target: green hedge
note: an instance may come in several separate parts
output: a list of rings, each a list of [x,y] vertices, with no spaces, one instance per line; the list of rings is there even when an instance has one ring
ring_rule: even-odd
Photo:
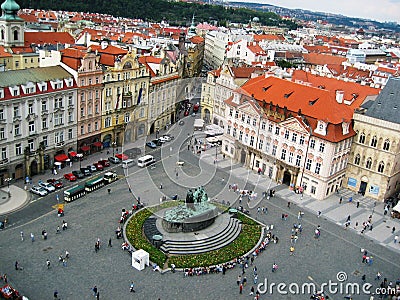
[[[205,253],[201,254],[191,255],[172,256],[167,260],[170,266],[173,262],[177,268],[197,267],[202,266],[208,266],[226,262],[243,255],[252,249],[257,243],[261,234],[261,226],[256,222],[243,214],[239,213],[237,218],[242,221],[242,230],[238,237],[230,244],[223,248]],[[163,252],[152,245],[147,239],[144,234],[143,229],[144,221],[154,213],[164,208],[176,206],[182,203],[177,201],[169,201],[154,207],[144,209],[135,214],[128,222],[126,229],[126,237],[135,249],[142,249],[149,253],[151,261],[163,268],[168,257]]]

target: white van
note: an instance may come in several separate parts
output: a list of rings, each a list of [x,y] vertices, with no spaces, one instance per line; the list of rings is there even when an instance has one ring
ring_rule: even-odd
[[[151,155],[148,155],[138,158],[138,166],[141,167],[145,167],[149,165],[150,165],[155,162],[155,160],[153,156]]]
[[[135,161],[132,159],[126,159],[128,160],[123,160],[122,163],[122,168],[128,168],[135,165]]]

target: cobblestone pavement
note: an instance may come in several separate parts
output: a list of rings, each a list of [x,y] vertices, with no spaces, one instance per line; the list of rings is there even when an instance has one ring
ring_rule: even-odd
[[[186,151],[179,156],[185,163],[176,179],[174,173],[176,164],[173,160],[175,151],[166,148],[171,154],[171,161],[161,154],[163,163],[157,163],[156,168],[139,169],[135,166],[129,169],[128,180],[120,180],[111,186],[112,191],[110,196],[104,188],[66,205],[66,216],[60,219],[51,207],[54,203],[45,199],[39,199],[40,206],[30,205],[23,209],[24,222],[15,221],[12,226],[0,233],[0,272],[8,274],[9,282],[31,299],[52,299],[54,289],[58,291],[61,299],[94,299],[91,289],[95,284],[99,289],[101,299],[237,299],[248,298],[253,279],[251,265],[246,271],[248,282],[240,296],[236,280],[241,271],[238,267],[225,274],[212,274],[185,278],[180,272],[160,274],[148,268],[140,272],[132,268],[130,256],[120,249],[121,240],[115,240],[115,231],[122,207],[129,208],[134,200],[127,187],[129,183],[135,196],[150,204],[157,203],[162,195],[184,194],[187,186],[195,186],[212,175],[211,179],[203,182],[210,197],[219,201],[230,201],[234,206],[238,202],[237,195],[226,187],[230,183],[238,183],[242,188],[256,191],[261,199],[261,194],[270,184],[269,179],[250,172],[219,157],[217,163],[213,163],[213,152],[202,153],[200,165],[196,163],[195,156]],[[335,283],[340,283],[337,278],[338,272],[345,272],[348,280],[343,283],[362,284],[361,275],[366,274],[366,281],[376,287],[379,282],[374,280],[377,270],[393,282],[400,277],[400,270],[396,245],[391,246],[391,220],[380,214],[379,207],[371,207],[367,199],[358,209],[351,203],[338,204],[336,196],[321,202],[306,197],[302,199],[288,189],[270,183],[277,191],[276,197],[258,202],[253,201],[245,205],[254,217],[267,225],[274,224],[273,233],[279,237],[279,243],[270,245],[254,262],[258,270],[258,282],[279,283],[313,283],[318,287],[330,280]],[[362,220],[375,208],[373,219],[376,224],[374,230],[363,235],[356,230],[343,230],[342,222],[350,213],[353,221]],[[304,229],[295,246],[295,256],[289,256],[291,227],[298,222],[302,223]],[[281,295],[275,288],[273,295],[263,293],[259,299],[309,299],[309,295]],[[361,248],[368,250],[374,261],[372,265],[361,263]],[[66,251],[70,251],[70,257],[65,268],[58,261],[58,256]],[[56,235],[56,229],[64,218],[68,223],[69,229]],[[321,237],[315,240],[313,231],[319,224],[321,228]],[[269,214],[257,214],[257,206],[266,206]],[[98,237],[101,241],[101,249],[97,254],[93,248]],[[343,299],[344,294],[330,293],[331,299]],[[129,293],[131,279],[135,282],[136,293]],[[41,232],[44,228],[48,233],[48,240],[41,239]],[[19,261],[24,270],[15,270],[14,261]],[[272,274],[271,267],[275,261],[280,268]],[[305,213],[301,220],[296,217],[301,209]],[[30,242],[30,232],[35,234],[35,242]],[[289,215],[286,221],[281,219],[282,212]],[[353,299],[370,299],[364,294]],[[46,258],[52,262],[49,270],[46,266]],[[184,175],[199,176],[195,181]],[[106,246],[110,237],[114,247]],[[21,242],[20,231],[24,232],[25,239]],[[322,217],[317,217],[317,210],[322,211]],[[292,202],[291,208],[287,208],[287,200]],[[35,216],[28,221],[28,214]],[[162,182],[163,190],[158,188]],[[17,213],[9,217],[18,217]]]

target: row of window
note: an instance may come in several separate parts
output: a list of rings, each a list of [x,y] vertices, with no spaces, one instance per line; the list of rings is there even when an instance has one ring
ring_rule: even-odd
[[[381,161],[378,165],[377,171],[380,173],[383,173],[384,171],[385,165],[383,161]],[[372,167],[372,162],[373,162],[371,157],[368,157],[366,161],[365,166],[367,169],[371,169]],[[361,157],[358,153],[355,157],[354,162],[355,165],[360,165]]]
[[[81,125],[80,128],[80,135],[83,135],[87,133],[91,133],[93,130],[94,127],[94,131],[98,131],[99,129],[99,124],[96,120],[96,122],[94,122],[94,126],[92,127],[92,124],[91,123],[87,124],[86,128],[86,132],[85,129],[85,125]]]
[[[373,136],[370,141],[369,145],[372,147],[376,148],[378,143],[378,140],[377,136]],[[388,151],[389,151],[390,147],[390,143],[389,139],[386,139],[381,146],[383,150]],[[366,137],[364,132],[362,132],[359,137],[358,142],[361,144],[365,144],[366,142]]]
[[[104,127],[107,128],[112,126],[112,117],[110,116],[111,117],[106,117],[104,120]],[[124,118],[124,122],[127,123],[130,121],[130,113],[125,113]],[[115,117],[115,125],[118,125],[119,123],[119,117],[117,114]]]
[[[54,132],[54,143],[57,144],[65,141],[64,136],[64,131]],[[15,145],[15,155],[18,156],[22,155],[24,147],[23,143],[18,143],[16,144]],[[35,140],[32,139],[28,139],[27,146],[28,146],[30,151],[34,151],[38,148],[35,144]],[[2,147],[1,150],[1,159],[3,160],[8,158],[8,147]],[[48,145],[48,136],[43,136],[42,139],[42,144],[47,147]],[[72,140],[73,138],[73,129],[69,129],[68,132],[68,140]]]

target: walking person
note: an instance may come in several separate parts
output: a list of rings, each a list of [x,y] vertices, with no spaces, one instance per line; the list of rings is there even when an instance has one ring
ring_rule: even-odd
[[[21,241],[24,241],[24,234],[22,230],[20,233]]]
[[[110,238],[108,242],[108,247],[112,247],[112,239]]]
[[[92,289],[93,292],[95,297],[97,296],[98,290],[97,286],[95,285]]]
[[[393,226],[392,230],[392,234],[394,234],[396,230],[397,229]]]
[[[358,200],[357,203],[356,207],[359,208],[360,202]]]
[[[291,209],[290,208],[291,202],[289,201],[287,204],[287,208]]]
[[[339,204],[343,204],[342,203],[343,198],[341,197],[340,196],[339,203]]]
[[[47,269],[50,269],[50,264],[51,264],[49,259],[46,260]]]
[[[34,235],[32,232],[30,235],[32,243],[34,242]]]
[[[135,292],[134,286],[134,282],[132,281],[131,280],[130,288],[130,292]]]

